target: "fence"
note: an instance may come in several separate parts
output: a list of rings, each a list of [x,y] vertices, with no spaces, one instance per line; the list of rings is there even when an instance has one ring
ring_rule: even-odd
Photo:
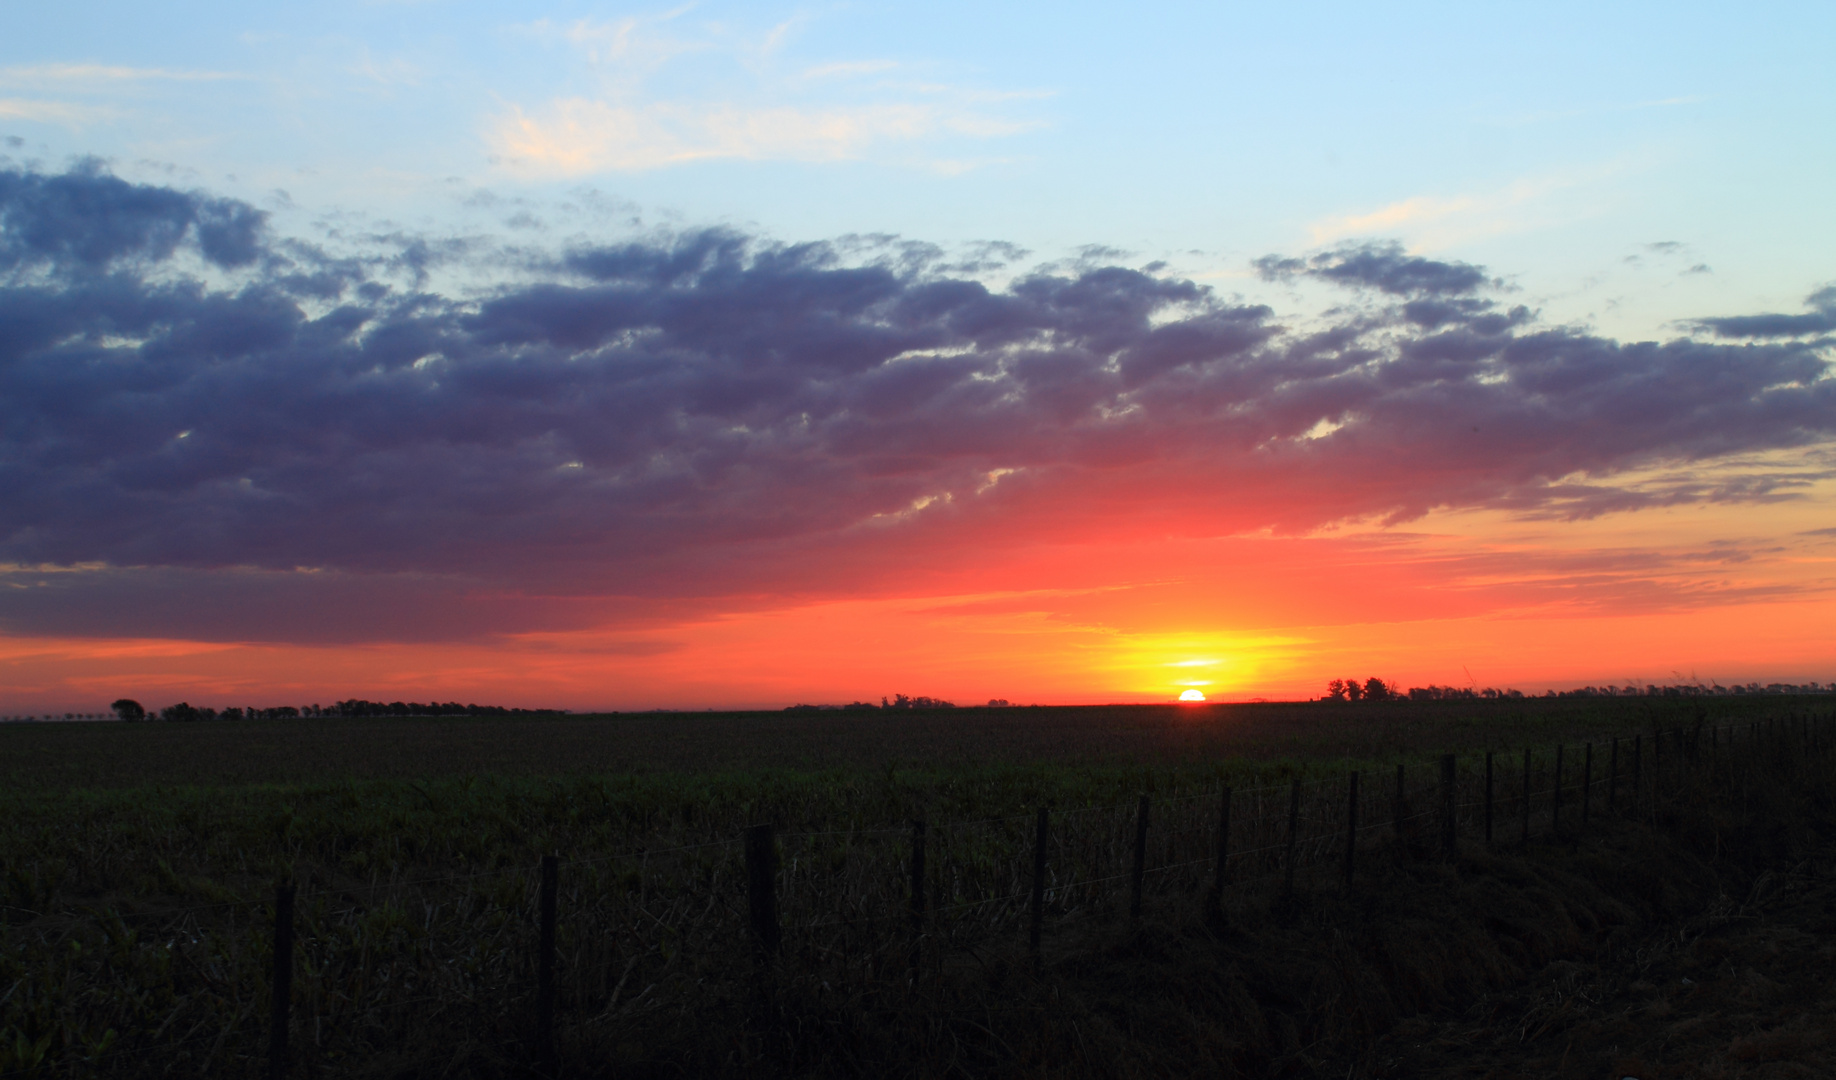
[[[1143,918],[1148,908],[1218,917],[1306,892],[1355,890],[1373,858],[1453,857],[1465,844],[1513,845],[1575,833],[1601,817],[1652,821],[1679,798],[1742,799],[1783,770],[1822,759],[1830,717],[1799,716],[1734,727],[1693,728],[1424,763],[1106,805],[964,821],[896,823],[882,828],[783,832],[765,824],[700,843],[562,858],[459,875],[374,880],[362,886],[283,881],[269,898],[173,908],[55,913],[7,904],[0,984],[0,1077],[161,1073],[290,1076],[333,1072],[433,1031],[465,1033],[474,1051],[553,1074],[568,1046],[706,998],[707,988],[816,969],[836,992],[864,992],[904,981],[993,940],[1023,941],[1037,967],[1048,935],[1081,922]],[[93,1031],[46,1014],[47,1002],[81,1003],[86,996],[138,1001],[130,1030]]]

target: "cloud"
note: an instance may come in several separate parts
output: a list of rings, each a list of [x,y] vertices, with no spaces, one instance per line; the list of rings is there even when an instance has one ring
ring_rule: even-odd
[[[784,245],[731,229],[694,229],[544,254],[431,238],[374,237],[367,252],[331,258],[306,241],[275,235],[257,209],[205,193],[127,183],[91,164],[61,175],[0,171],[0,563],[93,568],[83,582],[0,589],[0,626],[69,632],[173,608],[197,583],[331,612],[374,582],[373,596],[517,597],[562,623],[611,595],[621,609],[865,591],[1021,545],[1120,536],[1303,532],[1351,520],[1404,521],[1440,508],[1497,508],[1528,517],[1576,517],[1685,502],[1752,502],[1791,497],[1831,467],[1810,451],[1836,438],[1836,380],[1829,379],[1829,340],[1626,342],[1544,323],[1488,297],[1497,280],[1483,267],[1424,259],[1383,243],[1260,262],[1262,269],[1370,291],[1384,303],[1287,328],[1268,309],[1101,257],[1022,270],[997,289],[972,274],[1024,253],[990,244],[962,256],[888,237]],[[431,290],[425,268],[440,260],[494,285],[465,298]],[[432,600],[405,603],[429,634],[478,632]],[[1736,470],[1729,461],[1767,453],[1772,465]],[[1811,300],[1820,319],[1836,308],[1828,289]],[[202,612],[232,606],[199,586]],[[1725,337],[1730,319],[1700,325]]]
[[[177,81],[186,82],[235,80],[247,77],[235,73],[200,70],[181,70],[93,64],[50,63],[0,67],[0,84],[18,84],[41,85],[46,83],[106,85],[127,82],[154,81]]]
[[[801,71],[800,78],[807,79],[852,78],[867,75],[877,74],[897,69],[899,65],[896,61],[886,60],[873,60],[871,61],[836,62],[814,65]]]
[[[538,23],[537,33],[566,40],[586,61],[596,92],[554,97],[539,105],[512,104],[484,122],[484,136],[498,162],[518,171],[565,175],[657,169],[710,160],[831,162],[860,159],[878,147],[1009,136],[1038,126],[990,108],[1007,101],[1040,96],[935,85],[861,83],[861,77],[889,71],[900,65],[886,60],[824,62],[782,72],[778,55],[801,19],[794,19],[752,39],[725,25],[684,26],[684,8],[658,16],[628,18],[602,23],[583,20],[562,28]],[[694,78],[672,70],[673,84],[706,87],[703,92],[654,93],[650,84],[670,68],[698,64]],[[974,166],[968,158],[917,162],[947,175]]]
[[[1554,197],[1590,186],[1627,168],[1630,161],[1617,161],[1598,166],[1520,179],[1492,191],[1445,195],[1419,195],[1398,200],[1371,211],[1327,216],[1309,227],[1313,244],[1328,244],[1345,239],[1378,235],[1403,236],[1416,248],[1438,249],[1484,237],[1517,232],[1549,220],[1555,215],[1573,216],[1577,210],[1554,210],[1548,205]]]
[[[225,268],[245,265],[255,260],[266,215],[242,202],[201,196],[162,187],[131,184],[105,173],[98,162],[88,161],[62,176],[0,171],[0,271],[45,264],[99,271],[131,258],[158,261],[170,258],[181,242],[190,239],[207,260]]]
[[[1786,338],[1828,334],[1836,332],[1836,286],[1827,286],[1806,297],[1805,305],[1812,310],[1802,314],[1765,314],[1725,317],[1712,317],[1691,321],[1690,326],[1723,338]]]
[[[1445,262],[1407,254],[1400,243],[1349,244],[1305,259],[1269,256],[1256,260],[1254,265],[1264,278],[1272,281],[1304,274],[1339,284],[1370,287],[1392,295],[1444,297],[1471,294],[1485,287],[1499,287],[1502,283],[1487,279],[1482,268],[1459,262]]]
[[[610,171],[641,171],[712,159],[826,161],[857,159],[876,143],[917,141],[945,134],[984,138],[1024,131],[1024,125],[966,111],[918,103],[815,108],[785,106],[762,108],[664,103],[629,106],[578,98],[554,102],[533,116],[516,107],[495,122],[491,139],[501,157],[520,168],[571,175]]]
[[[116,119],[120,114],[111,108],[56,101],[0,98],[0,117],[35,122],[59,124],[70,127],[77,127]]]

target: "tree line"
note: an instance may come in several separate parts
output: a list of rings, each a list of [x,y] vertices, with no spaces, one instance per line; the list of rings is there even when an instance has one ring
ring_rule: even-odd
[[[1515,689],[1437,686],[1412,687],[1402,691],[1394,682],[1372,677],[1362,682],[1356,679],[1333,679],[1327,685],[1327,694],[1319,700],[1355,701],[1515,700],[1533,696],[1549,698],[1624,697],[1673,697],[1827,693],[1836,692],[1836,685],[1813,682],[1802,684],[1773,683],[1764,685],[1753,683],[1724,687],[1716,683],[1707,684],[1695,683],[1666,685],[1585,687],[1571,690],[1549,690],[1540,695],[1528,695]]]
[[[513,708],[501,706],[456,703],[378,702],[352,698],[332,705],[281,706],[262,708],[251,706],[216,708],[197,706],[182,702],[153,711],[144,707],[137,700],[123,698],[110,705],[118,719],[129,721],[155,719],[167,721],[234,720],[279,720],[309,718],[457,717],[559,716],[568,714],[566,710]]]
[[[827,705],[797,704],[786,707],[783,711],[790,712],[847,711],[864,711],[922,709],[951,709],[957,707],[953,702],[924,695],[910,696],[895,693],[890,699],[884,696],[877,706],[870,702],[856,701],[846,705]],[[1007,699],[989,699],[985,707],[992,708],[1012,707]]]

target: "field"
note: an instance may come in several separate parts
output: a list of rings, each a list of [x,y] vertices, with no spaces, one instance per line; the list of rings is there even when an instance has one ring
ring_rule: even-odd
[[[989,710],[851,714],[659,714],[537,719],[1,725],[0,1075],[254,1075],[265,1072],[275,882],[297,883],[291,1076],[517,1076],[544,1062],[538,957],[539,859],[558,854],[553,1070],[566,1075],[1177,1075],[1185,1072],[1410,1075],[1458,1066],[1397,1052],[1396,1033],[1464,1023],[1452,1045],[1481,1047],[1488,1021],[1447,1012],[1452,1004],[1512,990],[1551,963],[1596,964],[1713,906],[1736,880],[1790,871],[1811,882],[1828,804],[1826,698],[1760,697]],[[742,830],[771,823],[781,951],[766,962],[755,947]],[[1050,815],[1037,957],[1028,946],[1036,813]],[[912,820],[926,822],[923,918],[912,916]],[[1484,754],[1494,753],[1495,843],[1483,843]],[[1213,904],[1223,806],[1230,806],[1228,882]],[[1459,855],[1440,856],[1443,796],[1455,803]],[[1347,830],[1356,838],[1353,888],[1343,882]],[[1441,788],[1440,754],[1457,754],[1452,789]]]

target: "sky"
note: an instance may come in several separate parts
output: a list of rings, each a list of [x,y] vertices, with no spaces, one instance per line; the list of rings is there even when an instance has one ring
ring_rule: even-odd
[[[0,714],[100,710],[116,697],[217,706],[440,699],[583,709],[770,707],[911,695],[1043,703],[1312,697],[1332,678],[1515,688],[1836,680],[1836,203],[1828,5],[1174,5],[1123,14],[1111,5],[426,3],[41,5],[10,14],[0,46]]]

